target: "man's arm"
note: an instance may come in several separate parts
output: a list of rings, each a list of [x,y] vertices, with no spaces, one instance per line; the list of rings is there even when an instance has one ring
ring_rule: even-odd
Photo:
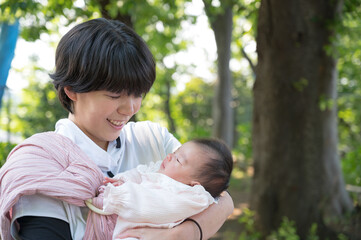
[[[72,240],[69,224],[62,220],[54,218],[48,217],[27,216],[21,217],[17,219],[17,221],[20,227],[19,236],[21,239],[32,240],[50,240],[48,239],[57,240]]]
[[[208,239],[214,235],[221,227],[230,215],[232,214],[234,207],[233,201],[228,192],[223,192],[220,197],[218,204],[214,204],[212,205],[204,211],[198,214],[191,217],[190,218],[198,222],[202,230],[203,234],[203,239]],[[185,232],[188,232],[188,235],[184,235],[180,233],[182,237],[177,239],[189,239],[189,232],[193,232],[192,236],[195,236],[191,239],[199,240],[200,238],[199,230],[195,223],[190,221],[186,221],[174,229],[185,227]],[[184,230],[178,229],[182,232]],[[187,231],[186,229],[191,229]]]
[[[200,233],[198,228],[195,223],[190,221],[186,221],[176,227],[169,229],[143,228],[130,229],[119,235],[120,238],[133,237],[138,238],[144,240],[200,240]],[[229,194],[227,192],[223,192],[219,200],[218,204],[213,204],[208,208],[201,213],[193,216],[191,218],[198,222],[202,229],[203,235],[202,240],[208,239],[214,235],[221,227],[228,217],[228,216],[232,214],[234,208],[233,201]]]

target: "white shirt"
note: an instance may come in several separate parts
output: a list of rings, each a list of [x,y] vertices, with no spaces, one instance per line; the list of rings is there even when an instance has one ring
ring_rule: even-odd
[[[121,144],[121,148],[116,148],[116,140],[109,143],[107,151],[105,151],[97,145],[89,138],[69,119],[61,119],[56,123],[55,132],[60,134],[69,138],[81,148],[97,165],[106,177],[108,171],[111,171],[114,175],[133,168],[141,164],[147,164],[163,159],[167,154],[175,151],[180,145],[178,140],[164,128],[157,124],[148,121],[135,123],[130,122],[124,126],[119,136]],[[84,235],[86,223],[86,217],[88,212],[88,208],[82,208],[54,199],[40,195],[22,196],[14,207],[11,228],[12,235],[15,239],[19,239],[14,221],[17,218],[25,216],[43,216],[57,218],[69,223],[72,237],[73,240],[81,240]]]

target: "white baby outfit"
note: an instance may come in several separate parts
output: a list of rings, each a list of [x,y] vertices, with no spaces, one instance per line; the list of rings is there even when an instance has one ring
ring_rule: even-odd
[[[152,163],[148,166],[144,165],[140,165],[136,168],[116,175],[113,179],[121,179],[124,183],[119,186],[107,185],[104,191],[103,210],[108,213],[117,214],[118,218],[112,239],[117,239],[116,236],[128,229],[138,227],[145,227],[170,228],[181,223],[186,218],[194,215],[203,211],[210,205],[215,202],[214,198],[200,185],[190,186],[177,181],[163,174],[156,172],[163,161],[158,161],[156,164]],[[126,238],[129,240],[134,238]]]

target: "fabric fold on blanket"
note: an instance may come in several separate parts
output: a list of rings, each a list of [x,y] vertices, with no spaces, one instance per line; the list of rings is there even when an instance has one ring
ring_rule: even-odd
[[[6,162],[0,170],[0,218],[1,230],[0,232],[2,240],[11,240],[10,229],[10,225],[12,218],[11,214],[12,208],[21,196],[26,195],[40,194],[61,200],[80,207],[85,207],[84,201],[91,198],[102,209],[102,194],[98,196],[98,188],[103,182],[103,174],[93,161],[87,157],[85,153],[75,144],[68,138],[53,132],[46,132],[33,135],[14,148],[9,155]],[[116,215],[99,215],[91,211],[89,211],[84,239],[111,239],[116,221]]]

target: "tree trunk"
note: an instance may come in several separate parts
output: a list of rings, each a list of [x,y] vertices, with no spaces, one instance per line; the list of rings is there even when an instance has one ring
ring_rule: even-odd
[[[175,125],[174,120],[171,115],[171,106],[170,102],[171,96],[171,85],[170,80],[166,80],[166,97],[164,105],[165,107],[165,112],[168,120],[169,128],[168,130],[172,133],[174,133],[176,132],[176,128]]]
[[[210,3],[204,1],[206,12],[211,24],[211,26],[214,32],[216,41],[218,58],[217,60],[218,72],[217,71],[218,78],[215,85],[215,93],[213,111],[213,117],[214,123],[213,132],[213,136],[224,140],[229,146],[233,147],[233,133],[234,123],[232,101],[232,86],[233,86],[231,73],[229,68],[229,64],[231,56],[231,51],[230,47],[232,39],[233,19],[232,6],[224,6],[221,12],[212,11]]]
[[[109,0],[100,0],[97,2],[99,2],[102,15],[102,17],[103,17],[107,19],[118,20],[122,22],[128,26],[132,28],[133,28],[133,24],[132,20],[131,15],[127,14],[120,14],[120,12],[118,12],[118,13],[115,17],[111,17],[107,9],[107,6],[112,2]]]
[[[256,224],[264,235],[278,228],[283,216],[295,221],[298,233],[304,240],[312,223],[317,223],[320,237],[333,236],[332,221],[352,209],[352,204],[345,188],[339,162],[337,128],[336,95],[336,60],[325,49],[332,49],[331,37],[335,35],[333,23],[340,17],[342,1],[314,0],[296,1],[282,0],[262,0],[259,12],[257,44],[258,58],[257,75],[254,87],[253,140],[254,164],[254,174],[251,198],[251,206],[256,212]]]

